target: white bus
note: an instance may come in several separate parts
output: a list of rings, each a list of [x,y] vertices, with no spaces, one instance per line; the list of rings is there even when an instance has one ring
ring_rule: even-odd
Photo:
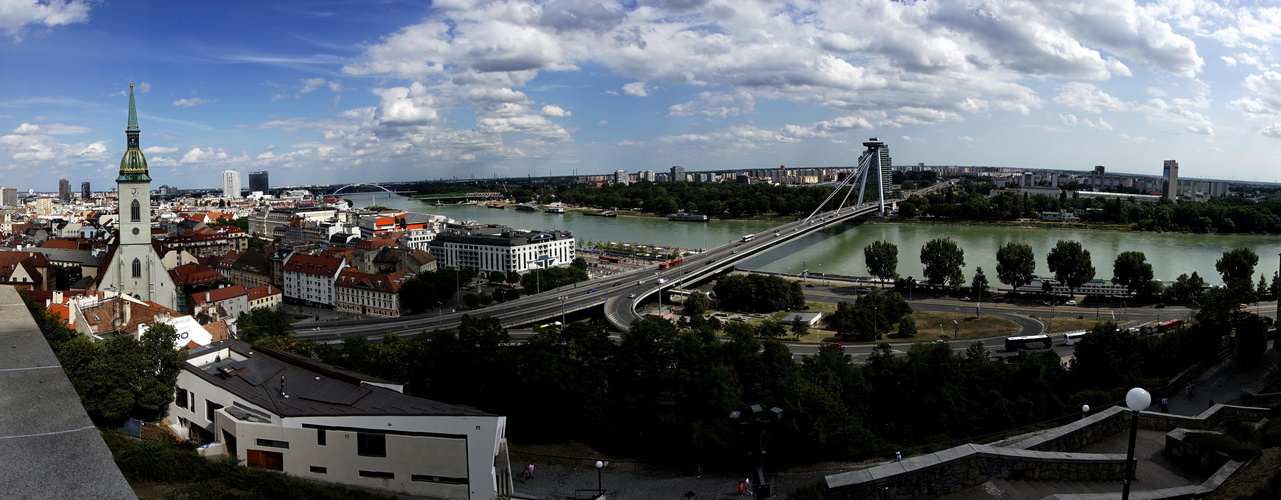
[[[1071,332],[1064,334],[1064,345],[1068,346],[1072,346],[1076,344],[1085,336],[1086,332]]]
[[[754,239],[754,235],[750,234],[742,237],[741,241],[744,242],[752,241]]]

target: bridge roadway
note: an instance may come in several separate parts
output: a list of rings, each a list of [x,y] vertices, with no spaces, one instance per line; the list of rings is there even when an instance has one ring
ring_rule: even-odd
[[[600,277],[476,310],[432,316],[422,315],[399,318],[339,321],[293,331],[297,338],[319,342],[333,342],[356,336],[376,338],[388,333],[411,336],[425,330],[456,328],[463,314],[496,316],[504,328],[558,320],[566,313],[603,306],[606,317],[615,328],[625,331],[632,321],[639,319],[634,306],[660,290],[677,286],[684,280],[695,281],[733,268],[737,262],[819,230],[828,225],[844,222],[877,211],[876,203],[866,203],[835,211],[820,212],[809,218],[787,223],[754,235],[753,240],[732,242],[701,253],[685,257],[682,265],[666,270],[657,270],[657,265],[616,275]]]

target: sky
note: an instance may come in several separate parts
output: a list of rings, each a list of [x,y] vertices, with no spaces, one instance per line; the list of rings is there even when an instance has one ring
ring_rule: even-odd
[[[1113,0],[781,1],[777,0],[309,1],[0,0],[0,186],[56,192],[59,177],[109,190],[124,150],[129,84],[135,85],[142,144],[155,186],[218,187],[222,170],[269,171],[272,186],[608,173],[685,166],[686,171],[853,165],[869,136],[885,141],[896,164],[971,165],[1083,170],[1102,164],[1111,172],[1159,175],[1163,160],[1177,159],[1182,177],[1275,182],[1281,175],[1281,5],[1266,2],[1167,0],[1144,2]]]

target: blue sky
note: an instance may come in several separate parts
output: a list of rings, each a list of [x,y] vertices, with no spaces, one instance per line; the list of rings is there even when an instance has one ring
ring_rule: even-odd
[[[0,0],[0,185],[53,192],[59,178],[111,188],[124,149],[128,83],[136,84],[141,139],[156,185],[215,187],[224,169],[268,170],[274,185],[611,172],[684,166],[690,170],[850,165],[868,136],[887,141],[895,162],[1087,170],[1100,164],[1112,171],[1158,175],[1163,159],[1178,159],[1182,176],[1276,182],[1281,161],[1281,6],[1234,1],[1003,0],[787,2],[746,0],[374,1],[163,2],[159,1]]]

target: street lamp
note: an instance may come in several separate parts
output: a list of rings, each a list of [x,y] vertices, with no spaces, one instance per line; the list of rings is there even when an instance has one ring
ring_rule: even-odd
[[[557,297],[562,303],[562,329],[566,324],[566,302],[569,297],[567,296]]]
[[[913,277],[909,276],[907,280],[909,284],[909,304],[912,305],[913,300],[914,286],[916,281]]]
[[[598,472],[598,495],[603,497],[604,490],[603,492],[601,477],[601,472],[605,463],[599,460],[595,462],[595,466]]]
[[[1151,405],[1151,396],[1149,392],[1141,388],[1136,387],[1131,389],[1126,396],[1126,406],[1132,411],[1132,415],[1127,453],[1125,477],[1123,483],[1122,500],[1128,500],[1129,496],[1130,486],[1135,474],[1134,456],[1140,412]]]
[[[773,407],[766,412],[760,404],[751,404],[750,413],[745,415],[739,411],[732,411],[729,416],[733,422],[743,426],[752,425],[756,427],[758,438],[757,454],[758,458],[756,495],[757,500],[764,500],[770,497],[770,486],[765,480],[763,469],[763,425],[781,421],[784,409]]]
[[[1086,405],[1082,405],[1081,409],[1082,413],[1082,419],[1086,418],[1090,409],[1090,407],[1087,403]]]

